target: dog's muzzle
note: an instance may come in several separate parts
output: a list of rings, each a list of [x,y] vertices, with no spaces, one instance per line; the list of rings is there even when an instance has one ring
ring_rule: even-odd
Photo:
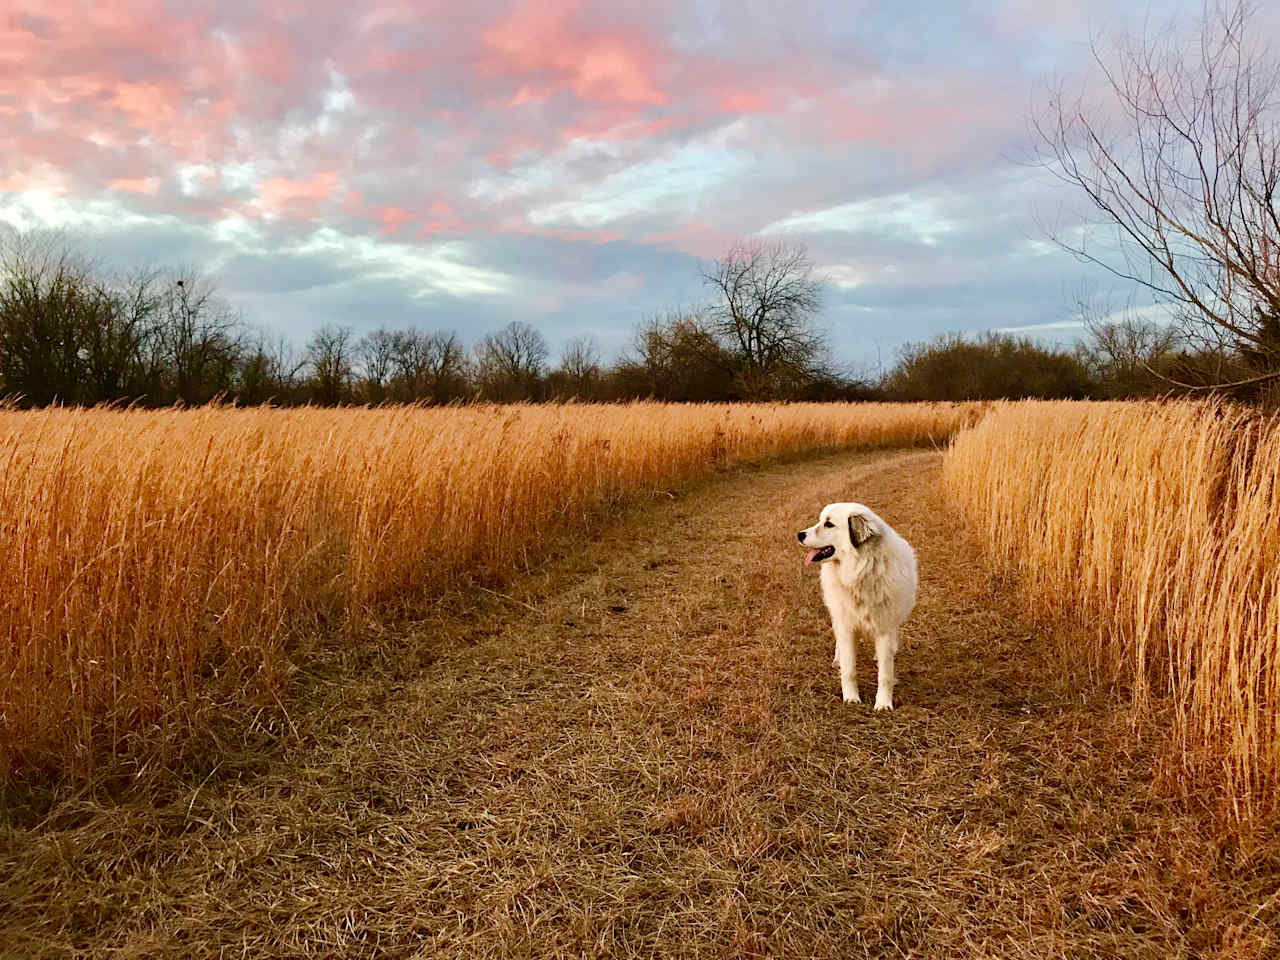
[[[829,545],[819,548],[814,548],[810,549],[804,561],[805,566],[816,562],[820,563],[833,557],[835,553],[835,547]],[[798,532],[797,537],[798,541],[802,543],[806,542],[807,531],[802,530]]]

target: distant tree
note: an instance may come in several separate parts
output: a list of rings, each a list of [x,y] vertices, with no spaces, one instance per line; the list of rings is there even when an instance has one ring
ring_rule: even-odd
[[[202,404],[231,391],[243,349],[241,319],[220,296],[212,279],[188,266],[169,277],[158,295],[158,322],[156,332],[156,361],[163,366],[169,380],[166,399],[189,404]]]
[[[220,297],[212,280],[192,270],[168,274],[150,266],[112,276],[77,254],[71,242],[62,234],[10,233],[0,243],[0,373],[5,391],[35,405],[57,402],[83,404],[122,400],[159,404],[175,402],[201,403],[233,391],[243,351],[240,319]]]
[[[1220,372],[1234,379],[1186,386],[1253,392],[1280,379],[1280,220],[1275,197],[1280,180],[1280,61],[1265,32],[1251,24],[1253,10],[1246,1],[1209,6],[1192,44],[1170,31],[1123,39],[1110,52],[1093,51],[1110,102],[1093,108],[1059,93],[1050,98],[1046,117],[1035,125],[1045,164],[1086,196],[1126,253],[1118,263],[1085,233],[1055,240],[1076,255],[1146,287],[1174,311],[1185,343],[1196,354],[1230,357]]]
[[[157,402],[162,398],[167,375],[160,340],[165,281],[163,272],[156,267],[142,266],[122,275],[112,283],[112,297],[115,307],[109,321],[90,331],[86,345],[87,375],[96,395],[94,402],[117,399]]]
[[[702,277],[717,295],[706,317],[708,330],[733,360],[733,371],[744,399],[784,396],[803,386],[807,381],[823,374],[826,346],[815,320],[821,304],[822,285],[804,248],[779,242],[743,241],[734,244]]]
[[[882,389],[887,399],[906,401],[936,400],[949,401],[1037,398],[1050,399],[1079,399],[1091,395],[1093,385],[1081,361],[1070,352],[1044,348],[1033,341],[1000,334],[988,334],[973,341],[955,333],[938,337],[926,343],[910,344],[903,348],[899,362],[886,379]]]
[[[596,398],[600,391],[602,382],[602,371],[599,346],[594,337],[584,334],[569,341],[562,354],[559,366],[549,377],[549,386],[554,396],[587,399]]]
[[[788,399],[810,402],[842,402],[873,401],[883,399],[878,386],[875,382],[865,377],[859,377],[831,370],[813,375],[801,387],[789,394]]]
[[[718,341],[704,317],[690,311],[671,311],[646,320],[636,331],[631,355],[620,364],[616,375],[625,394],[670,401],[702,401],[740,399],[742,386],[736,377],[734,358]]]
[[[1156,395],[1168,392],[1181,340],[1177,328],[1170,324],[1157,323],[1143,318],[1130,309],[1115,320],[1109,311],[1101,311],[1086,303],[1081,303],[1081,313],[1085,321],[1086,337],[1078,347],[1077,355],[1099,394],[1114,398],[1133,398]]]
[[[471,392],[466,352],[455,333],[448,331],[428,333],[410,329],[396,332],[394,342],[392,397],[403,402],[422,401],[436,404],[449,402],[467,397]]]
[[[306,348],[305,356],[310,372],[310,386],[312,398],[322,405],[336,405],[350,400],[354,354],[354,335],[351,328],[329,324],[316,331]]]
[[[355,347],[360,373],[360,386],[364,401],[375,404],[387,399],[390,383],[394,375],[399,335],[383,326],[363,336]]]
[[[0,258],[0,372],[6,393],[29,405],[93,402],[85,393],[86,362],[84,341],[86,329],[107,325],[112,309],[109,298],[95,282],[86,263],[80,259],[60,235],[7,234]]]
[[[541,333],[528,324],[516,320],[499,331],[485,336],[475,349],[477,377],[483,396],[488,399],[505,401],[539,399],[541,395],[542,379],[545,372],[548,347]]]
[[[306,365],[306,358],[300,359],[287,339],[281,338],[270,344],[262,336],[256,340],[246,344],[234,389],[236,400],[248,406],[267,403],[288,404],[302,400],[301,375]]]

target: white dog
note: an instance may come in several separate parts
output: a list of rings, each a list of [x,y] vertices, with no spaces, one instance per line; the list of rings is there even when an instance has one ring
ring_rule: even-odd
[[[855,633],[874,638],[879,669],[875,710],[892,709],[895,678],[895,658],[899,645],[899,629],[914,607],[917,589],[917,567],[915,553],[907,541],[869,508],[859,503],[831,503],[822,509],[817,524],[798,533],[799,542],[810,548],[804,564],[822,563],[821,580],[823,599],[831,615],[835,642],[834,665],[839,667],[844,702],[861,702],[855,670]]]

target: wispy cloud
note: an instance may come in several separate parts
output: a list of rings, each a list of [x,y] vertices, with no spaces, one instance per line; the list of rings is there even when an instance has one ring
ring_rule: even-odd
[[[528,210],[528,220],[538,226],[566,225],[590,229],[603,227],[639,214],[670,216],[695,214],[707,203],[718,186],[737,177],[751,164],[751,158],[745,151],[703,143],[691,143],[669,148],[659,156],[615,171],[596,184],[587,186],[577,196]]]
[[[1018,334],[1046,332],[1053,331],[1068,331],[1081,330],[1086,326],[1083,320],[1063,320],[1041,323],[999,327],[993,328],[995,332],[1001,333]]]
[[[856,201],[806,213],[797,213],[767,225],[758,232],[763,235],[788,233],[809,234],[832,232],[891,234],[911,239],[928,246],[935,246],[941,237],[955,229],[955,224],[941,211],[941,205],[936,199],[902,193]]]
[[[416,297],[428,297],[438,293],[446,293],[456,297],[491,296],[506,292],[511,288],[512,278],[504,273],[467,262],[469,254],[468,246],[460,241],[439,243],[424,247],[380,241],[367,236],[351,236],[326,227],[316,231],[285,251],[302,255],[320,255],[335,260],[340,266],[356,266],[368,277],[401,281],[411,287]]]

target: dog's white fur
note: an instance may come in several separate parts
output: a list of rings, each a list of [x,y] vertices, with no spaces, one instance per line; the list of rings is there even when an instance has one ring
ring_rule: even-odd
[[[798,533],[799,542],[812,549],[806,564],[814,557],[813,549],[835,548],[830,557],[820,557],[822,596],[831,616],[835,642],[834,664],[839,669],[844,702],[861,702],[855,670],[855,636],[860,635],[874,639],[878,666],[878,679],[875,710],[892,709],[895,681],[895,659],[899,646],[899,630],[914,606],[918,585],[916,557],[911,545],[874,512],[863,504],[844,502],[825,505],[815,525]]]

